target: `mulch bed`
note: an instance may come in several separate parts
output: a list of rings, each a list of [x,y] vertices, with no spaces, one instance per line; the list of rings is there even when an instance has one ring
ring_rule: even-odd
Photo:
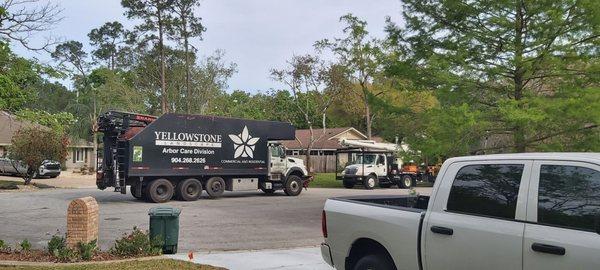
[[[0,261],[13,261],[36,262],[56,262],[54,263],[63,262],[56,257],[50,254],[46,251],[36,250],[29,251],[0,251]],[[126,259],[125,257],[116,256],[110,253],[102,251],[97,251],[90,261],[104,261]],[[83,260],[73,261],[76,262],[83,262]]]

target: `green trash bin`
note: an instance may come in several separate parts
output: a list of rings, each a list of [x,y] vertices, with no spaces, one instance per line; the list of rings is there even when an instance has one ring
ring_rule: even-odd
[[[179,229],[179,216],[181,212],[181,209],[166,206],[157,207],[151,208],[148,213],[150,217],[149,236],[153,239],[158,236],[163,242],[163,254],[173,254],[177,253]]]

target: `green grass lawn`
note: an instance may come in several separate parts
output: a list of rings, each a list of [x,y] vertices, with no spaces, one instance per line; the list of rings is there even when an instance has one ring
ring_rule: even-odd
[[[131,261],[112,263],[86,264],[70,265],[44,266],[0,266],[0,269],[17,269],[22,270],[26,269],[37,270],[107,270],[113,270],[117,269],[122,270],[151,270],[174,269],[181,269],[186,270],[190,269],[209,270],[225,269],[223,268],[219,268],[206,265],[201,265],[183,261],[170,259],[157,259],[155,260]]]
[[[310,182],[309,188],[343,188],[342,181],[340,180],[336,180],[335,177],[335,173],[316,173],[315,177],[311,183]]]
[[[310,182],[309,188],[343,188],[343,184],[341,180],[336,180],[335,177],[335,173],[316,173],[315,177],[311,183]],[[434,184],[430,183],[419,183],[418,182],[417,187],[430,187]]]
[[[17,185],[23,185],[24,181],[23,180],[17,181],[12,180],[0,179],[0,190],[11,190],[18,189]],[[53,186],[45,185],[47,184],[32,183],[32,185],[36,187],[41,189],[48,188],[53,188]]]

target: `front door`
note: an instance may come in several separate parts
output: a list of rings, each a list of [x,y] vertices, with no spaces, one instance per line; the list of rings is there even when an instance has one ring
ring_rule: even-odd
[[[286,169],[286,163],[285,154],[282,147],[277,145],[272,145],[274,146],[270,146],[270,155],[271,167],[270,169],[271,179],[275,180],[282,179]]]
[[[375,167],[375,172],[378,177],[382,177],[387,176],[387,168],[386,159],[385,155],[377,155],[377,159]]]
[[[424,239],[424,261],[428,270],[473,269],[493,270],[498,269],[522,269],[522,247],[524,224],[525,214],[525,201],[531,161],[492,163],[488,161],[475,162],[457,162],[450,166],[443,177],[448,178],[441,182],[431,211],[426,218],[423,229]]]
[[[578,162],[536,161],[534,165],[530,194],[531,202],[527,211],[528,221],[525,228],[523,248],[524,256],[524,269],[528,270],[579,269],[600,269],[600,237],[598,233],[600,225],[600,166],[588,163]]]

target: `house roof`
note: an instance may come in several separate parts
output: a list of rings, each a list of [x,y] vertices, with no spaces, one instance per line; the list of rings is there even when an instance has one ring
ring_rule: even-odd
[[[339,128],[328,128],[324,130],[321,128],[313,128],[314,138],[318,140],[313,143],[312,149],[337,149],[344,148],[339,144],[339,140],[346,137],[345,134],[350,133],[362,140],[368,139],[363,133],[352,127],[343,127]],[[282,145],[289,149],[302,149],[306,148],[311,139],[310,129],[298,129],[295,134],[296,140],[287,140],[281,141]],[[383,139],[379,137],[374,137],[371,139],[381,143]]]
[[[83,139],[72,139],[68,147],[73,148],[93,148],[93,143],[85,140]]]
[[[17,131],[24,127],[42,126],[30,122],[18,119],[16,116],[9,113],[5,111],[0,111],[0,145],[11,145],[12,138]]]
[[[12,139],[16,132],[20,129],[24,127],[32,127],[36,126],[45,129],[47,127],[24,120],[20,119],[6,111],[0,111],[0,146],[6,146],[12,144]],[[68,147],[83,148],[89,148],[93,147],[93,144],[82,139],[73,139]]]

